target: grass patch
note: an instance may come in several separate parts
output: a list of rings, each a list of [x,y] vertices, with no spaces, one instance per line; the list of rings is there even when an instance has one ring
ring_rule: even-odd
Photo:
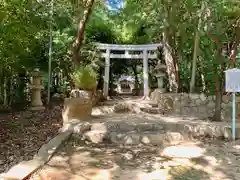
[[[210,180],[210,179],[207,173],[203,171],[192,168],[194,167],[181,166],[177,166],[179,167],[174,167],[170,170],[169,174],[171,175],[171,179],[169,180]]]

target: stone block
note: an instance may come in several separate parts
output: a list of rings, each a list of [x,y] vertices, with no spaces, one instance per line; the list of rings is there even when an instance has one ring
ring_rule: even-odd
[[[184,138],[182,134],[178,132],[167,132],[165,136],[165,140],[170,143],[178,142],[184,140]]]
[[[184,106],[188,106],[189,104],[190,102],[191,104],[191,99],[189,99],[189,97],[184,96],[181,100],[181,105]]]
[[[200,99],[196,99],[195,101],[195,105],[198,106],[205,104],[205,101],[203,101]]]
[[[209,95],[208,98],[209,101],[215,101],[215,99],[216,99],[214,95]]]
[[[199,99],[199,94],[196,94],[190,93],[189,96],[190,99],[193,100]]]
[[[202,115],[206,116],[207,109],[206,106],[199,106],[198,108],[198,112],[201,116]]]
[[[201,101],[205,102],[207,100],[207,96],[203,93],[201,93],[200,96],[199,96]]]
[[[183,115],[189,115],[191,111],[192,110],[188,107],[182,107],[181,111]]]
[[[156,132],[150,132],[148,133],[143,133],[141,137],[141,143],[146,144],[158,145],[162,145],[164,143],[165,139],[165,134]]]
[[[96,144],[101,143],[102,143],[104,138],[106,135],[106,134],[96,131],[89,131],[83,134],[83,139],[86,140],[90,141],[91,142]]]
[[[43,165],[44,165],[44,161],[37,160],[33,159],[35,160],[25,161],[24,161],[12,167],[4,176],[4,180],[21,180],[25,179],[35,171]]]
[[[107,122],[107,124],[106,125],[109,132],[119,132],[120,130],[120,124],[118,123],[111,122]]]
[[[138,132],[151,131],[154,129],[155,125],[156,124],[148,123],[140,123],[142,124],[138,124],[136,127],[136,129]]]
[[[54,154],[62,143],[63,143],[71,136],[72,132],[71,131],[67,131],[65,132],[59,133],[59,134],[41,147],[38,152],[34,157],[34,159],[35,159],[46,162],[49,161],[49,160]]]
[[[165,128],[163,124],[154,124],[153,129],[155,131],[163,131]]]
[[[66,98],[64,102],[64,108],[62,112],[63,122],[66,123],[72,120],[73,119],[83,120],[87,120],[91,118],[92,108],[92,103],[90,99],[78,98]]]
[[[111,132],[109,135],[109,139],[111,143],[122,144],[124,143],[124,137],[127,135],[125,133]]]
[[[206,105],[211,108],[215,107],[215,102],[213,100],[209,100],[208,104]]]
[[[122,122],[118,124],[118,128],[119,126],[118,130],[121,132],[126,132],[135,131],[136,129],[136,124],[128,123],[127,123]]]

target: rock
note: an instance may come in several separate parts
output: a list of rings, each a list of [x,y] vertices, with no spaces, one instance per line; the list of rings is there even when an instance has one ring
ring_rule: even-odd
[[[136,145],[140,143],[140,135],[138,134],[129,134],[125,136],[124,139],[124,144],[127,145]]]
[[[102,143],[104,139],[107,135],[107,128],[105,124],[103,123],[96,123],[92,124],[91,130],[85,133],[84,132],[83,138],[92,142],[92,143],[99,144],[97,143]]]
[[[222,132],[221,127],[217,127],[213,128],[214,127],[211,128],[213,137],[219,138],[223,137],[223,133]]]
[[[149,133],[144,133],[141,138],[141,143],[146,144],[158,145],[162,145],[163,141],[164,143],[165,138],[164,134],[163,134],[156,132],[155,133],[153,132]]]
[[[181,133],[177,132],[167,132],[165,136],[165,140],[166,140],[171,143],[182,141],[184,138]]]
[[[129,151],[128,152],[123,154],[123,157],[127,160],[132,160],[134,157],[133,153]]]
[[[93,123],[91,127],[91,131],[96,131],[107,132],[107,128],[105,124],[103,123]]]
[[[196,125],[194,128],[194,135],[197,137],[202,136],[206,136],[209,129],[210,132],[211,128],[210,130],[209,127],[206,125]],[[211,133],[209,132],[209,134],[213,134]]]
[[[119,113],[128,112],[130,111],[128,105],[125,103],[117,103],[119,104],[115,104],[113,108],[115,113]]]
[[[145,144],[150,144],[151,142],[148,136],[143,136],[141,140],[142,143]]]
[[[90,130],[91,128],[91,124],[87,122],[83,122],[85,123],[80,123],[74,126],[73,133],[79,135],[81,135],[85,133],[85,132]]]
[[[190,93],[189,96],[190,99],[195,100],[199,98],[199,94],[194,94]]]
[[[81,90],[77,89],[73,89],[70,93],[70,97],[73,98],[80,98],[87,99],[91,99],[93,94],[91,91]]]
[[[223,131],[223,135],[225,139],[231,139],[232,138],[232,134],[231,127],[225,127],[221,130]]]
[[[109,134],[109,138],[111,142],[111,143],[122,144],[123,142],[123,137],[126,135],[122,134],[118,134],[117,132],[112,132]]]
[[[203,93],[200,94],[200,99],[205,102],[207,100],[207,96]]]
[[[138,104],[134,103],[117,103],[119,104],[115,104],[113,108],[113,111],[116,113],[122,113],[126,112],[139,113],[141,112],[141,110]]]

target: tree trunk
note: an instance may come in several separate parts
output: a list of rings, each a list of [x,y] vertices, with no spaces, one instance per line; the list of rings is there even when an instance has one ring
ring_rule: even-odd
[[[200,68],[200,72],[202,85],[202,92],[205,92],[206,90],[206,82],[204,72],[204,68],[202,64],[202,59],[203,58],[199,57]]]
[[[216,89],[215,94],[216,98],[215,103],[215,111],[213,120],[216,121],[220,121],[222,120],[221,116],[221,112],[222,96],[222,88],[221,83],[222,85],[221,81],[222,82],[220,77],[218,73],[216,73],[215,76],[216,76],[215,79],[215,85],[216,87],[215,91]]]
[[[197,58],[199,43],[199,36],[198,29],[195,36],[194,45],[194,51],[192,65],[192,71],[190,85],[190,93],[193,93],[195,90],[195,82],[196,76],[197,62]]]
[[[221,108],[222,100],[222,93],[223,77],[224,67],[224,63],[222,55],[222,48],[220,44],[217,45],[216,59],[218,62],[218,68],[216,68],[215,77],[215,94],[216,98],[215,103],[215,108],[214,121],[220,121],[222,120],[221,116],[222,106]],[[221,72],[218,72],[219,71]]]
[[[170,40],[170,35],[169,35],[167,30],[165,30],[165,32],[163,34],[163,51],[165,62],[167,67],[167,71],[169,80],[169,83],[170,87],[169,88],[170,92],[178,92],[179,84],[179,78],[178,65],[174,56],[173,50],[169,42]]]
[[[237,65],[236,64],[236,58],[238,51],[238,47],[240,43],[240,19],[237,23],[236,28],[235,27],[236,36],[233,44],[231,49],[230,60],[230,64],[233,66]]]
[[[77,36],[75,41],[72,46],[72,59],[74,66],[75,66],[79,65],[80,61],[80,56],[79,52],[83,42],[84,38],[84,33],[86,25],[91,14],[93,8],[94,0],[87,0],[86,4],[86,8],[83,13],[83,16],[79,23],[78,27]]]
[[[196,74],[197,64],[197,60],[199,48],[199,34],[200,28],[202,24],[201,17],[202,19],[202,14],[204,10],[204,2],[202,2],[201,8],[199,16],[198,24],[195,35],[194,44],[194,49],[192,65],[192,72],[190,84],[190,93],[193,93],[195,90],[195,86]]]

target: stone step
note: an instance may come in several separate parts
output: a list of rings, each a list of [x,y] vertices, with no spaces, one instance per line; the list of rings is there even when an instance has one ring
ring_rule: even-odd
[[[145,107],[141,107],[140,110],[146,113],[153,114],[164,114],[164,111],[160,109],[157,107],[149,107],[151,108]]]
[[[162,145],[167,143],[168,144],[173,144],[188,140],[192,140],[192,138],[186,134],[183,135],[183,134],[176,132],[169,132],[165,133],[164,131],[160,132],[162,131],[152,132],[154,131],[150,132],[141,132],[143,133],[137,132],[126,132],[128,133],[111,132],[105,139],[105,140],[113,144],[132,145],[137,145],[141,144],[148,145]]]
[[[188,123],[190,124],[182,123],[168,123],[164,122],[158,123],[138,123],[116,122],[109,122],[99,123],[96,122],[92,123],[80,123],[74,127],[74,136],[79,137],[85,139],[94,143],[102,143],[104,139],[111,143],[124,144],[137,144],[141,143],[146,144],[160,144],[164,142],[170,142],[189,140],[204,138],[231,139],[231,127],[227,126],[206,123],[204,124]],[[240,138],[240,127],[237,131],[237,137]]]
[[[147,104],[152,106],[153,107],[158,107],[158,103],[156,101],[148,100],[142,100],[138,103],[141,104]]]

